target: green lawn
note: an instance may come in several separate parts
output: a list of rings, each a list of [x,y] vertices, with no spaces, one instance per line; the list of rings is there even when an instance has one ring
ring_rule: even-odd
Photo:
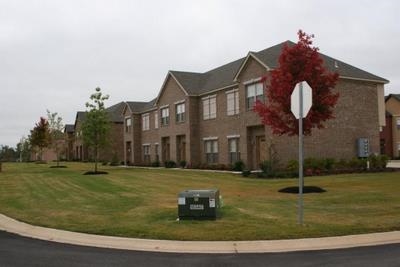
[[[400,230],[400,172],[343,175],[305,178],[305,184],[321,187],[328,192],[317,194],[305,194],[304,199],[304,226],[297,225],[297,194],[278,193],[279,189],[297,185],[297,179],[270,180],[264,179],[247,178],[227,173],[163,169],[127,169],[119,167],[104,167],[100,169],[108,171],[109,175],[87,176],[82,175],[85,171],[91,170],[92,165],[80,163],[68,163],[66,169],[53,169],[46,165],[18,163],[5,163],[0,174],[0,212],[16,219],[36,225],[82,232],[110,235],[147,238],[186,240],[252,240],[297,238],[352,234],[396,230]],[[216,221],[177,221],[177,194],[184,189],[203,189],[206,188],[219,188],[223,199],[222,217]]]

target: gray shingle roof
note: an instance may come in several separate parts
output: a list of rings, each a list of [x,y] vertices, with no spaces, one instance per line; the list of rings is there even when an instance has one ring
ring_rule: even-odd
[[[73,133],[75,129],[74,130],[74,125],[72,124],[66,124],[64,128],[64,132],[67,133]]]
[[[234,78],[245,59],[246,58],[242,58],[229,63],[204,73],[199,73],[176,71],[171,71],[171,72],[189,95],[200,95],[208,92],[214,90],[235,84]],[[331,71],[337,71],[341,77],[378,81],[387,84],[388,80],[370,73],[348,64],[344,62],[320,53],[321,56],[327,69]],[[267,66],[272,69],[277,68],[281,51],[285,44],[290,46],[296,44],[290,41],[286,41],[269,48],[256,52],[251,53]]]
[[[399,101],[400,101],[400,94],[389,94],[388,98],[393,97]],[[386,97],[385,100],[387,100]]]
[[[125,106],[125,102],[120,102],[107,108],[106,109],[107,113],[109,114],[110,120],[110,121],[115,122],[123,122],[123,115],[122,113]]]
[[[154,102],[155,104],[156,99],[154,99],[148,102],[128,101],[126,103],[129,107],[132,112],[135,113],[139,113],[152,109],[154,106]]]
[[[83,121],[85,120],[86,116],[86,111],[78,111],[76,116],[76,120]]]

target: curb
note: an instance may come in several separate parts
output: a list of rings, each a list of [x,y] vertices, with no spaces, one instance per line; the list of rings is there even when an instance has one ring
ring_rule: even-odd
[[[212,254],[227,253],[231,254],[240,253],[263,253],[282,252],[305,251],[336,249],[389,244],[400,243],[400,231],[332,237],[318,238],[310,238],[287,240],[245,241],[183,241],[161,240],[142,239],[96,235],[66,231],[32,225],[15,220],[0,213],[0,230],[31,238],[68,244],[95,247],[128,250],[154,252],[183,253],[201,253]]]

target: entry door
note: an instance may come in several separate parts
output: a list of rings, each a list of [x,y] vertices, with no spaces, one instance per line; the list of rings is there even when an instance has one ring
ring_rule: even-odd
[[[257,157],[257,167],[259,166],[261,162],[265,161],[268,159],[267,154],[267,148],[265,136],[257,136],[256,139]]]
[[[178,164],[181,161],[186,161],[186,148],[185,135],[180,135],[182,136],[177,136],[177,158]]]
[[[165,162],[170,160],[170,144],[169,137],[165,137],[163,138],[162,139],[162,160]]]

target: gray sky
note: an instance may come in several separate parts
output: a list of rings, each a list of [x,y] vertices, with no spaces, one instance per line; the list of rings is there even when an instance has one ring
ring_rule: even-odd
[[[297,31],[302,28],[306,33],[315,34],[314,45],[318,46],[321,52],[389,80],[389,84],[385,86],[385,93],[400,93],[400,73],[399,69],[400,55],[400,1],[366,1],[352,0],[320,1],[304,0],[300,1],[204,0],[199,1],[179,0],[158,1],[82,0],[41,0],[0,0],[0,144],[15,146],[23,135],[27,136],[41,116],[46,116],[46,109],[59,113],[65,124],[73,124],[77,110],[85,110],[85,104],[98,85],[103,92],[110,95],[107,106],[123,101],[148,101],[157,96],[168,70],[204,72],[247,55],[248,51],[258,51],[287,40],[297,41]]]

